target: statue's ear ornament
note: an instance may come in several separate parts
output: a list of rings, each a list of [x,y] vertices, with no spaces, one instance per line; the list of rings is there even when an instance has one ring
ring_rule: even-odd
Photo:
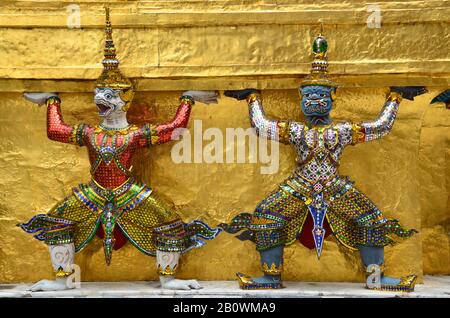
[[[117,90],[120,90],[120,96],[126,104],[123,108],[124,110],[128,110],[131,101],[134,95],[133,85],[131,81],[120,72],[119,67],[120,63],[116,55],[116,49],[112,37],[112,28],[110,18],[109,8],[105,8],[106,12],[105,40],[104,57],[102,61],[104,68],[101,75],[96,82],[96,88],[109,88]]]
[[[122,108],[123,111],[128,111],[131,105],[131,101],[133,100],[134,95],[134,91],[132,88],[128,88],[130,89],[120,91],[119,95],[121,98],[125,103],[125,104]]]
[[[332,89],[330,93],[332,101],[335,101],[336,99],[337,89],[335,88],[333,89]]]

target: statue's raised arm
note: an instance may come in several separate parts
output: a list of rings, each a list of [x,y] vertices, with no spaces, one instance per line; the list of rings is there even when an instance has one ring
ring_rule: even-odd
[[[392,87],[386,98],[386,101],[380,113],[376,119],[372,121],[368,121],[353,125],[354,135],[355,133],[354,143],[371,141],[379,139],[389,134],[393,127],[402,98],[413,100],[415,96],[421,95],[427,91],[424,87],[419,86],[413,87]]]
[[[249,109],[249,115],[251,126],[256,129],[256,132],[259,136],[267,138],[271,140],[279,141],[284,143],[288,143],[289,123],[285,121],[279,121],[267,118],[262,105],[262,101],[260,93],[258,90],[251,88],[252,89],[232,90],[225,91],[225,96],[231,97],[240,100],[246,99]]]
[[[49,139],[60,142],[73,144],[81,146],[83,145],[82,137],[85,126],[82,124],[73,126],[66,123],[63,118],[61,110],[61,101],[57,93],[25,93],[24,97],[28,100],[40,106],[47,104],[47,134]]]
[[[198,91],[190,90],[184,92],[180,98],[180,105],[173,119],[165,123],[154,125],[150,125],[150,132],[152,136],[151,140],[152,144],[161,144],[172,140],[176,137],[178,130],[176,129],[186,128],[188,123],[192,107],[195,103],[195,101],[201,102],[206,104],[217,103],[218,93],[215,91]]]

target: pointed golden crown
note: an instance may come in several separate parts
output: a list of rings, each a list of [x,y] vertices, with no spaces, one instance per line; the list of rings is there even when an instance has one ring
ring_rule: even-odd
[[[112,29],[110,19],[110,15],[109,8],[105,7],[106,15],[105,38],[104,58],[102,61],[104,68],[102,73],[96,82],[96,88],[106,88],[126,90],[132,88],[132,84],[130,80],[123,75],[122,74],[119,69],[119,61],[116,56],[116,49],[112,37]]]
[[[322,32],[320,32],[313,42],[312,49],[314,57],[310,73],[301,83],[301,86],[316,85],[326,86],[331,87],[337,87],[338,85],[328,77],[328,63],[327,56],[328,44],[326,38],[322,34]]]

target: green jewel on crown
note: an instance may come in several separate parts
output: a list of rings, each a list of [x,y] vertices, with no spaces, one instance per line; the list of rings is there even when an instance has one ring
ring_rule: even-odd
[[[326,53],[328,48],[328,44],[326,38],[321,35],[320,35],[318,36],[317,36],[313,43],[312,50],[313,48],[313,53],[316,55],[325,55]]]

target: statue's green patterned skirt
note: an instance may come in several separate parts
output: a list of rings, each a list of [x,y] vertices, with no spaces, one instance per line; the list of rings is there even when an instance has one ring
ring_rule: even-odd
[[[143,253],[154,256],[157,250],[171,252],[184,252],[194,247],[200,247],[198,238],[212,239],[221,231],[212,229],[198,220],[188,224],[183,223],[178,215],[166,201],[156,195],[152,189],[143,184],[130,180],[118,189],[110,190],[101,188],[95,182],[80,185],[74,189],[72,194],[54,206],[49,213],[36,215],[29,222],[18,225],[27,232],[35,234],[35,238],[44,241],[49,245],[73,243],[77,252],[83,249],[95,236],[100,226],[118,227],[128,240]],[[107,213],[105,207],[110,202],[114,203],[113,214],[113,224],[105,224],[103,214]]]

